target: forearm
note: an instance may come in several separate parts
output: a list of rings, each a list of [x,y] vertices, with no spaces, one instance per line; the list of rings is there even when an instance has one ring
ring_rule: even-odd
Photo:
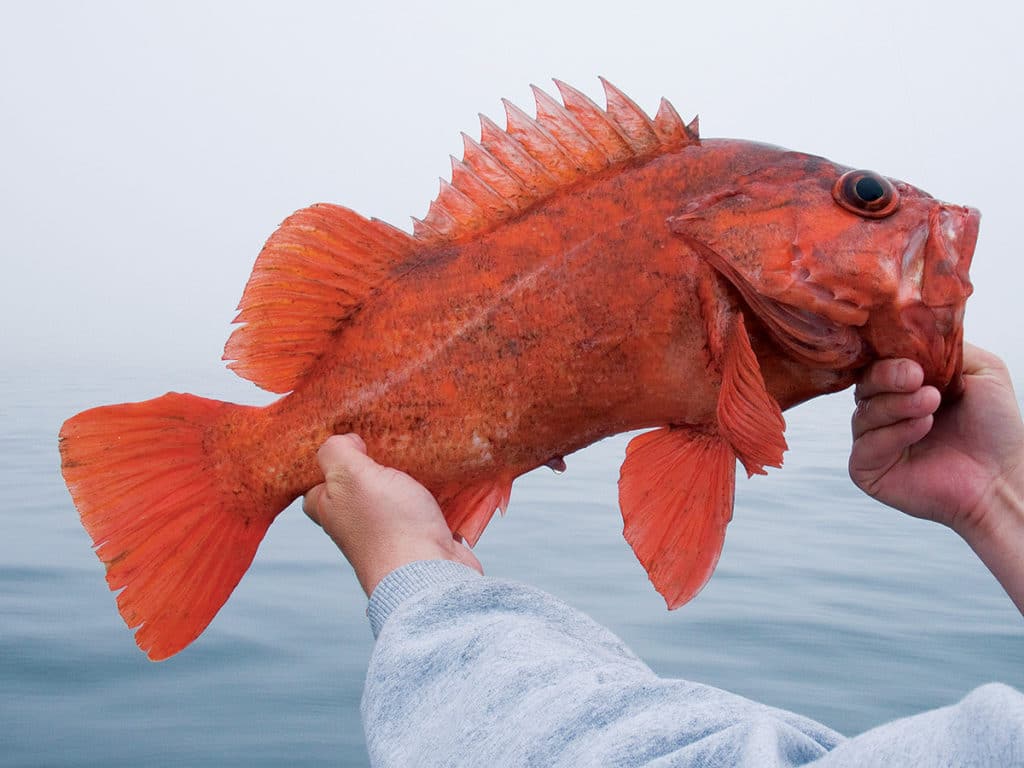
[[[709,687],[680,680],[661,680],[608,630],[548,594],[528,586],[481,577],[452,563],[414,563],[387,576],[372,595],[369,614],[379,635],[369,667],[361,714],[373,765],[642,765],[646,764],[701,765],[718,760],[726,764],[768,766],[800,764],[821,755],[841,737],[815,722]]]
[[[984,517],[968,530],[960,533],[1003,587],[1020,612],[1024,615],[1024,460],[1010,475],[1009,479],[999,481],[993,487],[984,504],[985,510]]]

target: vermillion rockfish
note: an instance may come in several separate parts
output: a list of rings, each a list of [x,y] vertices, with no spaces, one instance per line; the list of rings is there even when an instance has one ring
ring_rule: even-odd
[[[783,410],[815,396],[846,388],[874,358],[909,357],[923,365],[927,382],[954,394],[960,384],[962,322],[979,219],[978,211],[941,202],[908,184],[797,152],[745,141],[704,139],[663,100],[653,119],[606,81],[606,110],[559,81],[562,103],[536,88],[536,119],[506,101],[506,129],[483,117],[481,140],[464,137],[465,153],[412,235],[337,205],[314,205],[286,218],[259,254],[224,355],[236,373],[283,397],[266,407],[248,407],[176,393],[139,403],[99,407],[70,418],[59,433],[64,477],[138,645],[153,659],[166,659],[201,634],[246,571],[268,526],[285,507],[323,479],[315,457],[317,448],[333,433],[360,433],[372,458],[410,473],[434,493],[453,532],[474,545],[497,509],[506,510],[514,478],[617,432],[654,428],[631,440],[618,482],[625,537],[671,609],[696,596],[715,568],[732,513],[736,459],[750,475],[781,464],[785,448]]]

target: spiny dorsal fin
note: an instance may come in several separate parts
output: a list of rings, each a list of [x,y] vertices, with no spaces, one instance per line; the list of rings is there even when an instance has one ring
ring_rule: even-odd
[[[464,135],[464,158],[460,161],[453,159],[452,182],[442,182],[438,197],[432,202],[424,221],[413,220],[416,239],[429,242],[449,241],[486,230],[522,212],[558,190],[619,163],[655,156],[699,141],[696,118],[688,126],[664,98],[653,120],[617,88],[601,77],[608,107],[604,110],[579,91],[559,81],[554,81],[562,97],[562,104],[537,87],[531,85],[537,106],[535,119],[505,99],[506,127],[504,131],[482,114],[480,143]]]

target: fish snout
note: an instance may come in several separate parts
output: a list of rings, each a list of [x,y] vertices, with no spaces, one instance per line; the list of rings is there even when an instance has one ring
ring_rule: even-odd
[[[969,273],[979,231],[980,211],[970,207],[941,204],[932,212],[929,237],[925,249],[921,289],[921,302],[930,312],[933,323],[933,341],[929,346],[930,360],[925,363],[926,381],[943,389],[943,400],[957,398],[963,392],[963,323],[966,301],[973,291]]]
[[[941,390],[944,398],[956,397],[962,391],[963,343],[963,323],[966,301],[972,292],[969,271],[978,234],[980,215],[976,209],[936,202],[919,226],[910,231],[901,256],[899,286],[890,306],[881,306],[874,312],[863,332],[877,358],[907,357],[916,361],[924,368],[925,382]]]
[[[929,234],[925,250],[920,297],[923,303],[930,307],[943,307],[964,303],[974,290],[968,275],[979,231],[980,212],[973,208],[941,204],[932,211],[929,223]]]

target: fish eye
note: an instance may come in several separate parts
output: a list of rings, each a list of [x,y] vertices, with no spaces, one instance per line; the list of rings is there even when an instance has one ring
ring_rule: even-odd
[[[840,206],[863,217],[874,218],[886,217],[894,213],[899,206],[899,195],[894,185],[887,179],[874,172],[865,170],[853,170],[845,173],[837,179],[833,187],[833,197]]]

